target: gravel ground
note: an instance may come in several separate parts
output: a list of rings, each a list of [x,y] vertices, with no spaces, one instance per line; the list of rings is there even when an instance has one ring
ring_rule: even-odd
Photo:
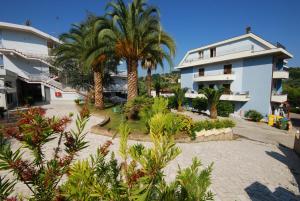
[[[215,194],[215,200],[227,201],[262,200],[299,200],[299,190],[298,188],[300,168],[300,161],[298,157],[294,152],[287,148],[275,146],[274,144],[269,144],[242,139],[232,141],[224,141],[206,142],[190,144],[177,144],[182,150],[182,154],[165,169],[165,173],[168,181],[174,179],[178,166],[185,167],[191,163],[193,157],[198,157],[202,162],[204,166],[214,163],[212,175],[212,190]],[[80,153],[79,158],[86,158],[91,154],[95,153],[97,148],[110,138],[103,136],[88,133],[86,138],[89,142],[89,147],[84,150]],[[56,115],[60,116],[76,111],[75,105],[71,102],[63,103],[58,102],[45,106],[48,115]],[[100,121],[102,118],[92,116],[87,126],[87,130],[93,125]],[[111,150],[117,152],[119,143],[118,139],[114,139]],[[26,193],[26,191],[23,185],[17,184],[17,191]],[[45,148],[49,154],[53,148],[56,142],[54,142]],[[150,142],[144,144],[151,146]],[[136,142],[130,141],[130,145]],[[74,126],[73,123],[70,128]]]

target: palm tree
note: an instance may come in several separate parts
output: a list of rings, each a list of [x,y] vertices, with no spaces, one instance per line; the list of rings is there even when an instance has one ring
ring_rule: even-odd
[[[175,96],[178,107],[178,109],[176,109],[180,112],[183,111],[182,105],[184,101],[185,97],[185,93],[189,90],[186,88],[181,88],[180,86],[176,86],[173,90],[174,96]]]
[[[156,7],[150,6],[146,3],[146,0],[134,0],[126,6],[122,0],[116,0],[118,1],[108,3],[107,7],[109,10],[105,18],[100,19],[97,24],[100,28],[97,36],[103,41],[105,41],[106,45],[101,52],[106,52],[108,55],[112,50],[116,55],[116,57],[126,61],[128,76],[128,99],[132,99],[138,95],[138,68],[139,62],[145,61],[149,59],[154,62],[151,66],[158,64],[163,64],[162,60],[165,59],[171,62],[171,57],[173,57],[175,53],[175,42],[167,33],[162,30],[158,10]]]
[[[218,114],[217,113],[217,106],[224,91],[224,89],[222,88],[217,89],[206,87],[199,91],[199,93],[202,93],[207,99],[209,107],[210,113],[210,118],[215,119],[216,119]]]
[[[57,62],[61,64],[72,61],[74,65],[78,65],[82,69],[85,71],[92,70],[94,77],[95,107],[99,109],[104,109],[104,98],[103,94],[104,76],[106,70],[107,64],[109,60],[107,56],[103,54],[91,54],[90,52],[101,47],[102,43],[98,42],[96,32],[94,32],[94,24],[98,18],[93,16],[89,16],[87,20],[83,23],[79,25],[73,25],[69,33],[62,34],[60,38],[63,42],[56,50]]]
[[[165,81],[164,83],[164,78],[162,77],[158,74],[154,77],[154,83],[153,83],[157,98],[158,96],[159,98],[160,94],[161,89],[165,87],[166,85]],[[151,78],[151,75],[150,76]],[[151,94],[151,91],[150,92]]]

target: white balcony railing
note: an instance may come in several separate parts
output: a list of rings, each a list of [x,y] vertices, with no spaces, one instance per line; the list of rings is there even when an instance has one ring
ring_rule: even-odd
[[[273,71],[273,79],[288,79],[289,77],[289,72],[287,71],[282,70],[280,71]]]
[[[249,92],[232,92],[229,94],[224,94],[220,97],[220,101],[221,100],[233,101],[246,102],[250,100]],[[192,93],[193,92],[187,92],[185,95],[185,97],[189,98],[204,97],[206,97],[202,94],[200,94],[196,92]]]
[[[212,81],[225,81],[229,80],[230,81],[235,80],[236,77],[234,73],[233,72],[230,74],[223,74],[209,75],[199,76],[199,74],[194,74],[194,76],[193,80],[197,82]]]
[[[283,103],[287,101],[287,94],[272,94],[271,98],[271,102],[282,103]]]

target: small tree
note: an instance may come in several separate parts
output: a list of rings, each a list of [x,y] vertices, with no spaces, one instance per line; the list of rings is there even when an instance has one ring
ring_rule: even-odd
[[[77,130],[65,131],[66,127],[71,121],[71,116],[62,118],[52,117],[45,117],[45,110],[40,108],[32,108],[25,112],[20,114],[20,118],[15,127],[5,128],[0,130],[0,170],[10,170],[16,178],[12,181],[8,181],[1,178],[0,187],[5,193],[6,198],[10,192],[15,181],[21,182],[25,184],[31,192],[32,196],[32,200],[46,201],[53,200],[55,197],[58,189],[58,185],[62,178],[69,170],[71,163],[78,152],[88,146],[87,143],[84,139],[85,136],[84,129],[89,117],[89,112],[85,106],[76,121]],[[42,148],[49,142],[55,139],[58,140],[56,148],[54,148],[52,158],[46,157],[46,151]],[[14,138],[22,144],[18,149],[14,149],[11,145],[10,138]],[[32,160],[24,157],[23,155],[28,149],[32,156]],[[61,145],[64,145],[64,149],[62,149]]]
[[[173,91],[178,107],[179,108],[177,108],[179,112],[182,111],[183,111],[183,110],[182,106],[185,98],[185,93],[186,93],[188,89],[186,88],[182,88],[179,86],[178,86],[174,88]]]
[[[217,106],[220,100],[220,98],[223,93],[223,88],[215,89],[206,87],[199,91],[199,93],[205,94],[204,95],[207,99],[209,107],[210,112],[210,116],[212,119],[216,119],[218,115],[217,110]]]

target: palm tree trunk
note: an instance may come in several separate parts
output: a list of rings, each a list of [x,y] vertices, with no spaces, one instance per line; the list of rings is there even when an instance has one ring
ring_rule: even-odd
[[[148,68],[147,71],[147,75],[146,79],[147,85],[147,93],[150,98],[151,95],[151,85],[152,79],[151,72],[151,68]]]
[[[103,82],[102,73],[99,71],[94,71],[94,79],[95,101],[95,107],[98,109],[102,109],[100,110],[104,109],[104,104],[103,87]]]
[[[216,104],[212,104],[210,107],[210,118],[215,119],[217,119],[217,105]]]
[[[138,70],[137,72],[138,65],[138,61],[134,60],[129,60],[127,61],[128,79],[128,95],[127,99],[130,100],[138,96]]]

